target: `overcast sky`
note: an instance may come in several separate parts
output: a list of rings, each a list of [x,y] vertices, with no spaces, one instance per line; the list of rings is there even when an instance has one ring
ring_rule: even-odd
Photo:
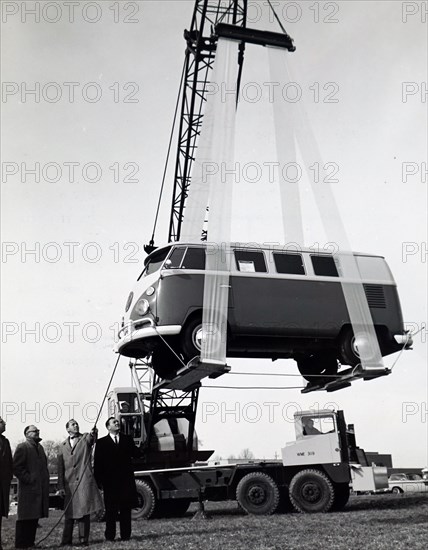
[[[67,3],[2,2],[2,95],[2,317],[1,414],[7,421],[7,434],[14,445],[22,436],[23,426],[36,422],[45,440],[62,438],[65,424],[71,414],[88,430],[115,363],[114,338],[129,291],[141,269],[144,253],[142,247],[151,234],[185,49],[183,30],[190,27],[193,1],[163,1],[151,2],[80,2],[72,14]],[[298,48],[288,59],[324,160],[338,166],[338,182],[332,185],[353,250],[384,254],[397,282],[405,321],[410,329],[419,330],[426,321],[426,232],[427,30],[421,3],[392,1],[350,2],[300,2],[281,2],[278,15]],[[298,389],[280,389],[303,384],[300,377],[227,375],[206,385],[278,387],[271,390],[201,389],[197,429],[204,446],[226,457],[248,447],[259,457],[273,457],[294,435],[291,420],[296,408],[322,407],[333,402],[345,410],[346,418],[356,426],[357,442],[367,450],[393,454],[394,466],[427,466],[427,330],[415,336],[414,350],[403,353],[389,377],[369,382],[358,381],[350,388],[332,394],[318,393],[303,396]],[[248,47],[243,82],[244,96],[237,116],[237,162],[276,162],[266,49]],[[254,183],[243,177],[235,192],[232,239],[244,241],[281,241],[281,224],[274,187],[266,183],[265,174]],[[229,360],[233,372],[298,374],[294,361]],[[327,242],[309,195],[303,210],[307,244]],[[167,238],[173,175],[169,173],[158,226],[157,245]],[[269,19],[266,5],[251,3],[248,26],[264,26]],[[130,385],[126,358],[120,361],[114,385]],[[395,363],[396,355],[385,358],[387,367]],[[40,15],[30,13],[39,4]]]

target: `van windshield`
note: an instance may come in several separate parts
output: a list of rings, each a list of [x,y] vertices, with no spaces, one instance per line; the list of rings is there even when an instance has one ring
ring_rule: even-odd
[[[149,275],[159,270],[165,259],[169,253],[170,247],[161,249],[159,252],[152,253],[150,260],[147,262],[143,271],[138,279],[139,281],[141,277]]]

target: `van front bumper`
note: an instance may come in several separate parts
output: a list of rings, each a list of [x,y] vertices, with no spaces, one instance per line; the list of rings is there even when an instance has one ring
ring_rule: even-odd
[[[118,338],[119,340],[114,349],[115,352],[127,355],[129,353],[123,353],[127,347],[129,347],[134,344],[140,343],[139,349],[146,354],[151,351],[151,347],[149,345],[145,346],[145,342],[152,338],[174,336],[180,334],[181,330],[181,325],[170,325],[156,326],[152,318],[144,318],[134,321],[130,321],[122,327],[118,334]]]

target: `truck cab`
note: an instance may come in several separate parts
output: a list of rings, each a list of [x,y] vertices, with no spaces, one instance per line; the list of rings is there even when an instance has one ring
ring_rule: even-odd
[[[353,424],[346,426],[343,411],[317,410],[298,411],[294,416],[296,437],[295,441],[286,443],[285,447],[281,450],[283,465],[287,467],[313,467],[318,470],[324,470],[333,481],[350,484],[354,492],[367,491],[375,491],[388,488],[387,468],[369,464],[364,450],[357,446]]]

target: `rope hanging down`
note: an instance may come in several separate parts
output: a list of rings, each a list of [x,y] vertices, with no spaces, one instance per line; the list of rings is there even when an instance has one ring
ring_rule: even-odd
[[[82,474],[79,481],[76,486],[73,492],[69,501],[65,507],[62,513],[57,521],[44,537],[35,543],[35,547],[39,546],[43,542],[48,539],[55,529],[56,529],[63,519],[68,509],[71,504],[76,493],[84,476],[86,469],[91,461],[92,453],[88,459],[83,468]],[[100,407],[92,430],[95,430],[101,414],[108,393],[113,379],[120,359],[121,355],[119,354],[111,376],[109,381]]]

